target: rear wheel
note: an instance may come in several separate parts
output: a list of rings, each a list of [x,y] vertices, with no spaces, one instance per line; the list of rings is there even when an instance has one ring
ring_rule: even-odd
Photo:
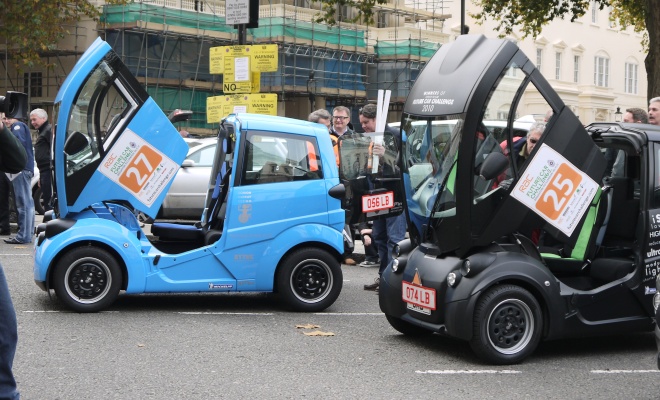
[[[327,251],[315,248],[304,248],[295,251],[282,260],[277,277],[277,287],[279,294],[288,306],[296,311],[315,312],[324,310],[335,302],[339,295],[343,284],[343,276],[339,262]]]
[[[116,259],[107,250],[94,246],[87,246],[73,249],[66,253],[55,265],[53,286],[57,295],[68,307],[77,312],[98,312],[110,306],[116,299],[119,293],[121,284],[121,269]]]
[[[433,332],[420,327],[409,323],[399,318],[385,314],[386,318],[390,325],[396,330],[405,335],[412,336],[429,335]]]
[[[521,361],[532,353],[536,348],[540,340],[542,329],[542,313],[539,304],[532,294],[523,288],[513,285],[503,285],[491,288],[478,301],[473,318],[474,333],[470,344],[474,352],[480,357],[494,364],[513,364]]]

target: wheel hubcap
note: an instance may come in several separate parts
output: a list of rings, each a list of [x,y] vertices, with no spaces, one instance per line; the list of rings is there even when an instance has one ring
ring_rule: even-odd
[[[65,276],[66,288],[69,295],[82,303],[93,303],[101,299],[106,295],[110,288],[112,280],[110,271],[106,264],[98,259],[89,257],[78,260],[69,267]]]
[[[291,278],[291,287],[294,294],[297,298],[304,302],[313,303],[320,301],[328,295],[329,290],[332,286],[333,282],[332,274],[329,266],[320,260],[305,260],[296,266],[293,271]]]
[[[491,344],[497,351],[503,354],[514,354],[522,350],[530,342],[534,329],[534,320],[532,311],[526,303],[517,299],[509,299],[499,303],[493,310],[490,315],[488,321],[488,337]]]

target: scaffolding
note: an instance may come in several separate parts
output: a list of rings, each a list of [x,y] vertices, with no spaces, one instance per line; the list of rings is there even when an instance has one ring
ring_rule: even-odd
[[[392,90],[392,110],[400,110],[412,84],[427,61],[438,48],[449,40],[449,35],[442,32],[442,21],[451,16],[442,13],[448,0],[393,0],[374,8],[375,26],[340,22],[334,26],[316,23],[320,10],[320,2],[307,0],[260,0],[258,28],[247,30],[247,44],[277,43],[279,54],[279,66],[277,72],[261,73],[261,93],[278,93],[280,115],[303,118],[311,111],[310,97],[317,99],[316,104],[329,109],[340,104],[351,107],[357,120],[357,108],[376,97],[378,88]],[[223,94],[222,76],[209,74],[209,52],[212,47],[238,44],[238,31],[225,23],[225,2],[218,0],[137,0],[125,5],[103,5],[99,33],[113,48],[165,112],[178,108],[195,111],[188,127],[203,133],[211,127],[205,122],[206,98]],[[86,47],[75,44],[69,52],[55,52],[44,57],[69,57],[72,62],[60,62],[56,69],[64,77]],[[338,12],[344,21],[356,15],[355,10],[341,8]],[[21,82],[6,82],[6,87],[18,88]],[[48,79],[57,88],[63,79]],[[57,91],[49,89],[47,97],[53,99]]]

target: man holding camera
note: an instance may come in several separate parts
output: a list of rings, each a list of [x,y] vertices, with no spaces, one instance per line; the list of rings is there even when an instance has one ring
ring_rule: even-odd
[[[0,389],[0,399],[18,400],[20,397],[12,371],[13,362],[18,338],[17,329],[17,320],[3,268],[0,264]],[[0,123],[0,173],[14,173],[21,172],[26,165],[27,157],[25,149],[17,139],[5,126],[6,120],[3,113]]]

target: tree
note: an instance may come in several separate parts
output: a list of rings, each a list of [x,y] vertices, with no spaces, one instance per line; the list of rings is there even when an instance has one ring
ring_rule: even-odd
[[[100,14],[100,10],[88,0],[57,1],[29,0],[3,0],[0,16],[0,37],[4,37],[8,53],[10,58],[18,69],[30,68],[36,65],[46,65],[46,61],[40,57],[41,53],[57,49],[57,42],[68,33],[67,26],[71,26],[83,17],[87,17],[97,20]],[[107,0],[107,4],[126,4],[129,0]]]
[[[572,22],[590,10],[592,0],[475,0],[477,6],[481,7],[482,11],[472,16],[479,21],[484,21],[488,18],[498,22],[498,29],[508,34],[517,29],[525,36],[536,36],[541,33],[542,27],[555,19],[569,17]],[[612,9],[611,17],[619,22],[622,28],[632,26],[636,32],[646,31],[643,43],[648,52],[645,62],[648,85],[648,99],[660,95],[660,60],[658,60],[660,41],[660,7],[651,5],[658,0],[593,0],[602,9],[611,5]]]
[[[339,22],[350,22],[352,23],[360,21],[366,25],[372,25],[374,21],[373,18],[373,12],[375,4],[383,4],[388,2],[388,0],[312,0],[313,3],[317,2],[321,3],[321,13],[315,22],[322,23],[326,23],[330,25],[333,25]],[[354,18],[343,20],[338,18],[341,14],[336,11],[345,6],[351,7],[357,10],[357,14]]]
[[[499,22],[498,29],[506,34],[511,34],[515,28],[525,36],[536,36],[541,33],[542,27],[555,19],[569,17],[572,22],[582,16],[591,8],[592,0],[473,0],[483,10],[472,17],[484,22],[487,18]],[[648,52],[645,62],[648,85],[648,99],[660,95],[660,17],[660,6],[656,5],[657,0],[593,0],[601,8],[612,6],[612,16],[624,28],[631,25],[637,33],[646,31],[643,43]],[[388,0],[314,0],[322,6],[317,22],[324,22],[332,25],[337,23],[338,8],[344,6],[354,7],[357,11],[356,17],[345,22],[353,22],[360,21],[368,25],[373,24],[373,11],[375,4],[385,4]]]

